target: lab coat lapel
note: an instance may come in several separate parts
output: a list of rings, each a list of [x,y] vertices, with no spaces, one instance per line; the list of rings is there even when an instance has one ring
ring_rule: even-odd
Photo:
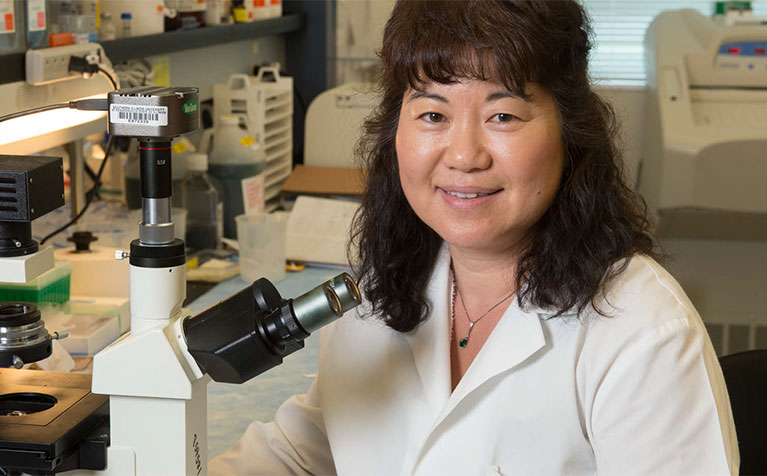
[[[494,377],[523,363],[546,346],[546,340],[541,319],[548,315],[538,309],[524,310],[520,308],[516,297],[500,320],[468,370],[454,391],[450,394],[450,359],[449,355],[450,319],[432,319],[431,328],[425,326],[420,331],[431,336],[414,334],[410,340],[417,366],[432,408],[438,408],[434,422],[415,458],[405,466],[412,465],[414,472],[430,445],[435,441],[434,436],[439,434],[439,426],[458,406],[467,396]],[[442,289],[441,294],[430,295],[435,308],[443,312],[449,312],[449,277],[446,264],[444,273],[438,276],[437,283]],[[426,346],[431,344],[435,346],[431,353]],[[435,292],[439,293],[438,289],[435,285]]]
[[[498,323],[486,342],[450,397],[436,424],[446,417],[470,393],[492,378],[522,363],[545,346],[545,338],[541,318],[537,309],[523,310],[515,298]]]
[[[449,254],[447,246],[443,246],[439,253],[435,267],[426,292],[431,306],[429,318],[414,331],[405,336],[411,348],[415,364],[429,405],[432,409],[434,419],[442,411],[451,393],[450,372],[450,328],[451,324],[449,316],[450,310]]]

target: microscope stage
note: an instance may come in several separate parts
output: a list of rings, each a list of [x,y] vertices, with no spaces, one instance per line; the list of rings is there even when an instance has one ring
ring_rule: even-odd
[[[0,369],[0,468],[10,468],[23,471],[60,471],[71,468],[72,463],[75,467],[94,466],[90,462],[83,463],[83,458],[101,460],[105,458],[107,439],[92,434],[101,424],[106,424],[108,415],[108,396],[91,394],[91,375],[30,370]]]

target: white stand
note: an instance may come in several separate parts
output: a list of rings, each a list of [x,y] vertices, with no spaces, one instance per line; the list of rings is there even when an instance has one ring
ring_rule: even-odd
[[[192,475],[201,476],[207,474],[207,409],[206,386],[210,379],[202,373],[187,350],[181,327],[182,318],[188,315],[181,307],[186,294],[185,265],[168,268],[144,268],[130,266],[131,333],[123,337],[95,356],[92,389],[93,393],[110,395],[110,444],[107,455],[107,468],[104,472],[80,471],[76,474],[122,475]]]
[[[27,283],[49,270],[54,268],[54,252],[52,246],[40,247],[38,252],[28,255],[13,257],[5,257],[0,260],[0,276],[2,276],[2,282],[15,283]]]

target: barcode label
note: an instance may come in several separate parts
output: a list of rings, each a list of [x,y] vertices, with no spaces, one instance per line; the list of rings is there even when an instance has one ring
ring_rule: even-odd
[[[110,104],[110,122],[114,123],[159,126],[167,126],[168,122],[168,108],[165,106],[142,106],[132,105]]]

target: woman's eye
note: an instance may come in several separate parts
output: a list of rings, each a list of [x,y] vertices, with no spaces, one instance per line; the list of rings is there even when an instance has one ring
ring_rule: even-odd
[[[514,121],[517,117],[511,114],[505,113],[499,113],[493,116],[493,118],[498,122],[505,123]]]
[[[445,116],[439,113],[431,112],[421,115],[420,117],[428,122],[435,123],[439,123],[444,121],[445,120]]]

